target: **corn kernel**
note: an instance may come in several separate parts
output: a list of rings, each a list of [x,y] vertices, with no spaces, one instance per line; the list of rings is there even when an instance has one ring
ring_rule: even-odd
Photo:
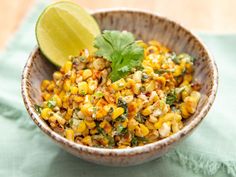
[[[78,90],[80,95],[86,95],[88,92],[88,86],[87,82],[83,81],[84,82],[79,82],[78,85],[78,89],[80,90]]]
[[[74,141],[74,131],[71,129],[66,129],[65,131],[65,135],[68,140],[73,141]]]
[[[87,103],[83,105],[82,104],[81,111],[85,116],[91,116],[93,112],[93,105],[91,103]]]
[[[142,77],[142,71],[136,71],[133,75],[133,79],[135,82],[139,82],[140,84]]]
[[[178,65],[176,65],[175,68],[175,70],[173,74],[174,77],[177,77],[181,75],[183,71],[182,67]]]
[[[149,106],[143,110],[142,111],[141,113],[145,116],[146,116],[150,115],[153,111],[153,110],[152,106]]]
[[[146,92],[147,92],[151,93],[155,88],[156,87],[155,83],[156,82],[152,80],[151,82],[150,80],[150,82],[146,84]]]
[[[53,73],[53,79],[56,81],[61,79],[62,77],[62,73],[61,73],[58,71],[57,71]]]
[[[62,106],[62,102],[61,98],[57,95],[55,94],[53,97],[53,98],[56,102],[56,105],[60,108]]]
[[[90,129],[94,129],[92,128],[96,127],[96,125],[94,121],[85,121],[85,123],[89,130]]]
[[[78,126],[76,132],[81,133],[83,133],[86,129],[86,125],[84,121],[81,121]]]
[[[132,119],[129,119],[128,124],[128,129],[129,131],[133,131],[138,124],[138,123],[134,118],[130,118]]]
[[[184,76],[184,82],[185,80],[188,81],[190,83],[192,80],[192,75],[191,74],[187,74],[185,75]]]
[[[65,118],[66,120],[70,120],[73,112],[73,109],[70,108],[69,107],[65,116]]]
[[[45,108],[41,111],[41,115],[43,119],[48,120],[48,119],[51,115],[52,114],[52,110],[49,108]]]
[[[87,136],[83,138],[81,142],[86,145],[87,145],[91,146],[92,144],[92,140],[91,136]]]
[[[125,88],[127,84],[125,80],[123,78],[117,81],[112,83],[111,86],[115,91],[121,90]]]
[[[67,92],[70,90],[71,82],[68,78],[67,80],[65,80],[63,87],[63,89]]]
[[[64,66],[64,72],[67,73],[70,71],[71,71],[72,67],[72,62],[71,61],[67,61]]]
[[[180,108],[181,114],[183,118],[186,118],[190,117],[190,113],[188,112],[184,103],[183,102],[180,106]]]
[[[48,122],[52,122],[55,123],[57,119],[53,114],[52,116],[50,116],[48,120],[50,121]]]
[[[84,70],[82,75],[84,80],[85,80],[91,76],[92,76],[92,71],[90,69],[86,69]]]
[[[140,83],[136,83],[133,88],[133,90],[134,94],[138,94],[136,95],[140,94],[141,90],[140,92],[140,88],[142,87],[142,84]]]
[[[98,85],[98,81],[96,80],[92,80],[88,81],[88,92],[89,94],[93,94],[93,93],[97,87]]]
[[[95,128],[90,130],[90,134],[94,135],[94,134],[98,133],[98,130]]]
[[[64,125],[66,121],[64,121],[66,120],[59,115],[58,114],[54,114],[55,118],[56,116],[57,121],[60,125]]]
[[[77,76],[75,72],[72,71],[71,74],[70,78],[71,82],[71,83],[75,83],[76,79],[76,75]]]
[[[139,124],[139,125],[135,127],[135,135],[139,137],[143,137],[149,134],[149,130],[145,125],[141,124]]]
[[[72,86],[71,89],[71,94],[77,94],[78,90],[79,90],[78,87],[74,86]]]
[[[74,101],[78,103],[82,102],[84,99],[83,97],[75,95],[73,98]]]
[[[43,80],[41,84],[41,89],[42,91],[46,90],[46,89],[50,83],[50,81],[48,80]]]
[[[112,114],[112,119],[114,120],[118,117],[124,113],[124,108],[120,107],[116,108],[115,108]]]
[[[49,91],[53,91],[53,90],[55,87],[55,83],[53,81],[48,85],[47,90]]]
[[[42,96],[45,101],[47,101],[51,98],[51,94],[50,94],[46,92],[45,91],[42,95]]]

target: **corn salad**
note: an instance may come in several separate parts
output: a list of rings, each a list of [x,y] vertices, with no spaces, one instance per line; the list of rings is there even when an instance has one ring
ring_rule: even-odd
[[[41,84],[42,97],[43,101],[42,105],[36,107],[42,119],[45,120],[52,129],[69,140],[77,143],[95,147],[114,148],[125,148],[144,145],[167,137],[179,131],[184,125],[184,120],[189,118],[196,111],[197,105],[201,96],[199,92],[200,88],[200,84],[193,80],[193,74],[194,70],[193,65],[194,59],[189,55],[184,53],[177,55],[156,41],[149,41],[147,44],[142,41],[137,41],[138,44],[144,48],[144,58],[142,62],[142,67],[135,69],[126,77],[113,82],[109,78],[109,74],[111,70],[110,62],[100,57],[97,57],[85,50],[81,51],[79,56],[71,57],[60,70],[53,72],[53,80],[43,80]]]

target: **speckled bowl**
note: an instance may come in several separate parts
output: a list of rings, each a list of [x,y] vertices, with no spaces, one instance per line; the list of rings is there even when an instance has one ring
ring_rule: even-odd
[[[186,121],[183,129],[167,138],[161,140],[144,146],[125,149],[105,149],[85,146],[69,141],[55,132],[51,130],[49,126],[38,116],[34,109],[34,105],[42,103],[40,88],[40,84],[43,79],[50,79],[53,72],[56,68],[49,62],[44,57],[38,48],[35,48],[30,55],[23,72],[22,79],[22,95],[27,110],[31,118],[40,129],[65,150],[85,160],[99,164],[114,166],[124,166],[135,165],[143,163],[159,157],[165,153],[176,144],[180,142],[196,128],[206,115],[214,101],[217,90],[218,80],[218,76],[216,64],[204,45],[197,37],[180,25],[175,22],[151,13],[142,11],[125,9],[121,10],[114,10],[101,10],[93,13],[93,15],[102,29],[121,30],[126,30],[132,32],[136,37],[136,39],[141,39],[145,41],[156,39],[177,53],[186,52],[197,58],[195,65],[195,72],[194,76],[202,85],[201,94],[203,95],[200,101],[196,112],[191,118]]]

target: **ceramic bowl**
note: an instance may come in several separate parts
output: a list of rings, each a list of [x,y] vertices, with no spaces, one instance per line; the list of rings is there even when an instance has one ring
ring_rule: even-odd
[[[34,105],[42,102],[40,87],[41,81],[45,79],[51,79],[52,74],[56,68],[43,56],[38,47],[35,48],[30,55],[23,72],[22,79],[22,94],[25,105],[30,117],[38,127],[56,143],[69,152],[85,160],[99,164],[113,166],[124,166],[135,165],[143,163],[159,157],[168,151],[190,134],[199,124],[203,120],[213,103],[217,90],[218,80],[218,76],[216,64],[203,43],[194,35],[191,32],[175,22],[152,13],[136,10],[127,10],[129,9],[117,10],[102,10],[92,13],[102,30],[106,29],[111,30],[124,30],[132,32],[136,37],[136,39],[141,39],[145,41],[156,39],[177,53],[184,52],[189,53],[197,59],[194,66],[195,70],[194,76],[202,85],[201,93],[202,97],[198,105],[197,110],[193,116],[186,121],[183,129],[169,137],[153,143],[138,147],[123,149],[110,149],[90,147],[69,141],[52,130],[39,116],[34,109]]]

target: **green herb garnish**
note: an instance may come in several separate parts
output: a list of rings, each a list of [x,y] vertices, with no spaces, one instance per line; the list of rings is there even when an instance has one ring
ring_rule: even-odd
[[[34,105],[35,111],[39,114],[41,114],[42,108],[42,107],[36,104]]]
[[[170,106],[174,104],[174,103],[177,99],[177,96],[175,91],[174,90],[172,91],[167,95],[166,100],[166,104],[169,104]]]
[[[47,104],[48,108],[54,108],[56,105],[56,101],[52,99],[48,101]]]
[[[142,61],[144,57],[144,49],[137,44],[135,43],[135,39],[132,33],[127,32],[123,31],[124,32],[116,31],[111,31],[105,30],[101,35],[97,36],[94,43],[94,47],[98,49],[96,52],[96,55],[104,58],[111,62],[112,72],[110,73],[110,77],[113,82],[122,78],[129,74],[133,68],[140,67]]]

